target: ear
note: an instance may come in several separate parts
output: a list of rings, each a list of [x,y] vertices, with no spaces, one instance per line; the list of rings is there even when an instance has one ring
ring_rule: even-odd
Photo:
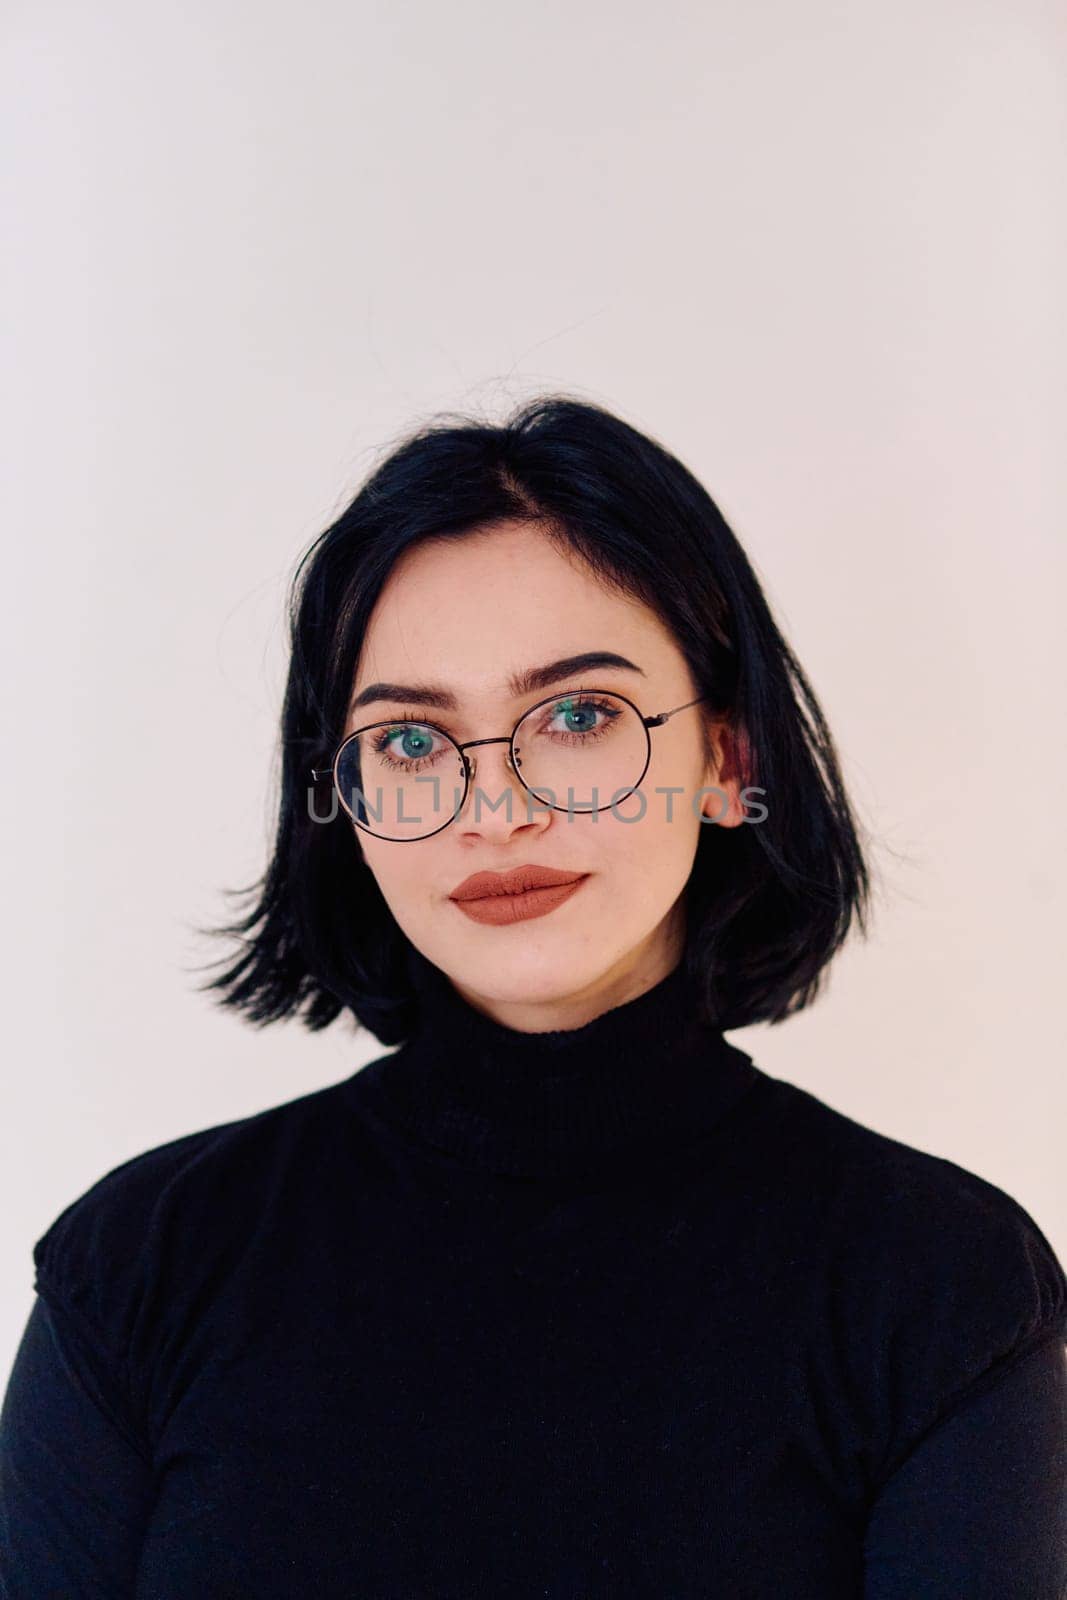
[[[744,779],[743,764],[741,760],[742,741],[728,723],[721,719],[711,723],[709,730],[714,754],[706,769],[704,784],[711,792],[703,794],[701,806],[702,826],[718,825],[731,828],[740,825],[744,819],[744,807],[740,794]]]

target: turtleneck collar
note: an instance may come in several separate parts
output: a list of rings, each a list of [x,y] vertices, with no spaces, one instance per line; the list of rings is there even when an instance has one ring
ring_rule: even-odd
[[[683,962],[650,989],[577,1028],[528,1033],[505,1026],[468,1004],[443,972],[411,945],[405,959],[419,1003],[414,1035],[387,1061],[381,1087],[395,1117],[427,1142],[476,1166],[505,1174],[548,1176],[578,1175],[690,1142],[710,1128],[760,1076],[747,1054],[728,1043],[721,1032],[703,1018],[697,983]]]

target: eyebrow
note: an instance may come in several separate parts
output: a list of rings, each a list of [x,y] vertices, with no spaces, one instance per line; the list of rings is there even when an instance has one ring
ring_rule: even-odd
[[[515,699],[588,671],[607,668],[631,671],[644,676],[643,669],[619,654],[608,651],[591,651],[561,658],[537,667],[528,668],[512,675],[507,681],[508,692]],[[404,701],[454,711],[458,705],[457,697],[446,688],[432,685],[407,685],[384,681],[370,684],[357,694],[350,703],[350,712],[379,701]]]

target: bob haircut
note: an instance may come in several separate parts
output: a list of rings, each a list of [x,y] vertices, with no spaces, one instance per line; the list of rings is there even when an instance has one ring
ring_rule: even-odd
[[[854,917],[866,937],[870,881],[830,733],[810,684],[774,621],[749,561],[711,496],[669,450],[598,405],[556,393],[526,402],[499,426],[449,412],[404,437],[299,561],[289,592],[290,664],[281,721],[281,784],[272,857],[262,877],[248,888],[223,891],[246,902],[246,914],[225,925],[197,931],[238,941],[242,953],[201,988],[260,1027],[297,1013],[309,1030],[323,1029],[346,1008],[385,1045],[399,1044],[413,1032],[418,1006],[404,957],[408,945],[361,854],[353,824],[339,807],[330,822],[318,821],[311,768],[327,768],[343,735],[351,687],[371,612],[398,557],[421,541],[457,539],[505,521],[527,521],[581,559],[604,585],[647,604],[670,628],[713,715],[726,717],[740,782],[769,797],[763,820],[728,829],[702,825],[687,891],[687,961],[710,1019],[720,1030],[780,1020],[810,1004]]]

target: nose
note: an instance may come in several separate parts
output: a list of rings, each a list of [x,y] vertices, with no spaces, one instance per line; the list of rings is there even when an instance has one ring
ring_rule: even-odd
[[[525,793],[525,787],[520,778],[512,757],[510,744],[506,743],[501,747],[497,747],[494,753],[507,782],[511,783],[513,776],[519,789]],[[493,746],[485,745],[477,754],[473,753],[467,755],[470,770],[471,790],[476,784],[478,779],[479,757],[483,751],[492,750]],[[492,757],[486,753],[484,757],[488,774],[492,769]]]
[[[526,814],[527,799],[533,802],[512,758],[510,744],[503,742],[501,746],[483,745],[479,751],[466,753],[470,768],[470,782],[464,804],[456,820],[468,818],[478,828],[499,818],[504,827],[513,827],[517,821],[522,824],[535,819]],[[487,781],[483,790],[479,784],[479,770]],[[493,773],[497,773],[501,782],[491,783]],[[475,803],[478,807],[477,812],[470,810]]]

